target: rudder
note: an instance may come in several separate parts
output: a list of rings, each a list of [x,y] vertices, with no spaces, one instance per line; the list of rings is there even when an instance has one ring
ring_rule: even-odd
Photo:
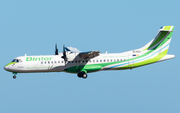
[[[148,50],[155,50],[159,48],[162,48],[165,43],[170,43],[172,37],[173,29],[174,31],[174,26],[165,26],[161,27],[155,38],[141,49],[143,49],[143,51]],[[169,45],[168,46],[169,48]]]

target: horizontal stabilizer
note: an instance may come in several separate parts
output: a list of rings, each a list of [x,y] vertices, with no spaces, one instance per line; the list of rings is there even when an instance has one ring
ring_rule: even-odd
[[[170,55],[168,54],[161,59],[158,61],[162,61],[175,58],[175,55]]]

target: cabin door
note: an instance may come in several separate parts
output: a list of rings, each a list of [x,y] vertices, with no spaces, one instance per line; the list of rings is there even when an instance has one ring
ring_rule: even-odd
[[[132,55],[128,55],[128,64],[129,68],[133,68],[134,66],[134,58],[133,60],[134,56]]]

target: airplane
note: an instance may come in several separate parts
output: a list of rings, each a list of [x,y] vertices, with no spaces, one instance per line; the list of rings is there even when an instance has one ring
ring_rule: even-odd
[[[14,58],[13,60],[4,67],[5,70],[13,73],[13,78],[16,79],[17,72],[18,73],[26,73],[47,72],[62,72],[75,73],[80,78],[87,78],[87,73],[89,73],[106,70],[120,70],[131,69],[143,66],[162,61],[170,59],[175,58],[175,55],[173,55],[167,54],[170,44],[174,27],[175,26],[164,26],[159,29],[159,30],[155,38],[149,42],[149,43],[142,47],[141,48],[121,53],[107,53],[100,54],[100,51],[92,51],[82,52],[75,48],[71,47],[67,47],[63,46],[63,51],[62,53],[58,53],[57,44],[55,46],[55,55],[49,55],[31,56],[27,56],[27,55]]]

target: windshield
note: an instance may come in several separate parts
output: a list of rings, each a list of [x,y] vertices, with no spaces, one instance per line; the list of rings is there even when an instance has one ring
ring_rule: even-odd
[[[22,62],[21,59],[13,59],[12,62]]]

